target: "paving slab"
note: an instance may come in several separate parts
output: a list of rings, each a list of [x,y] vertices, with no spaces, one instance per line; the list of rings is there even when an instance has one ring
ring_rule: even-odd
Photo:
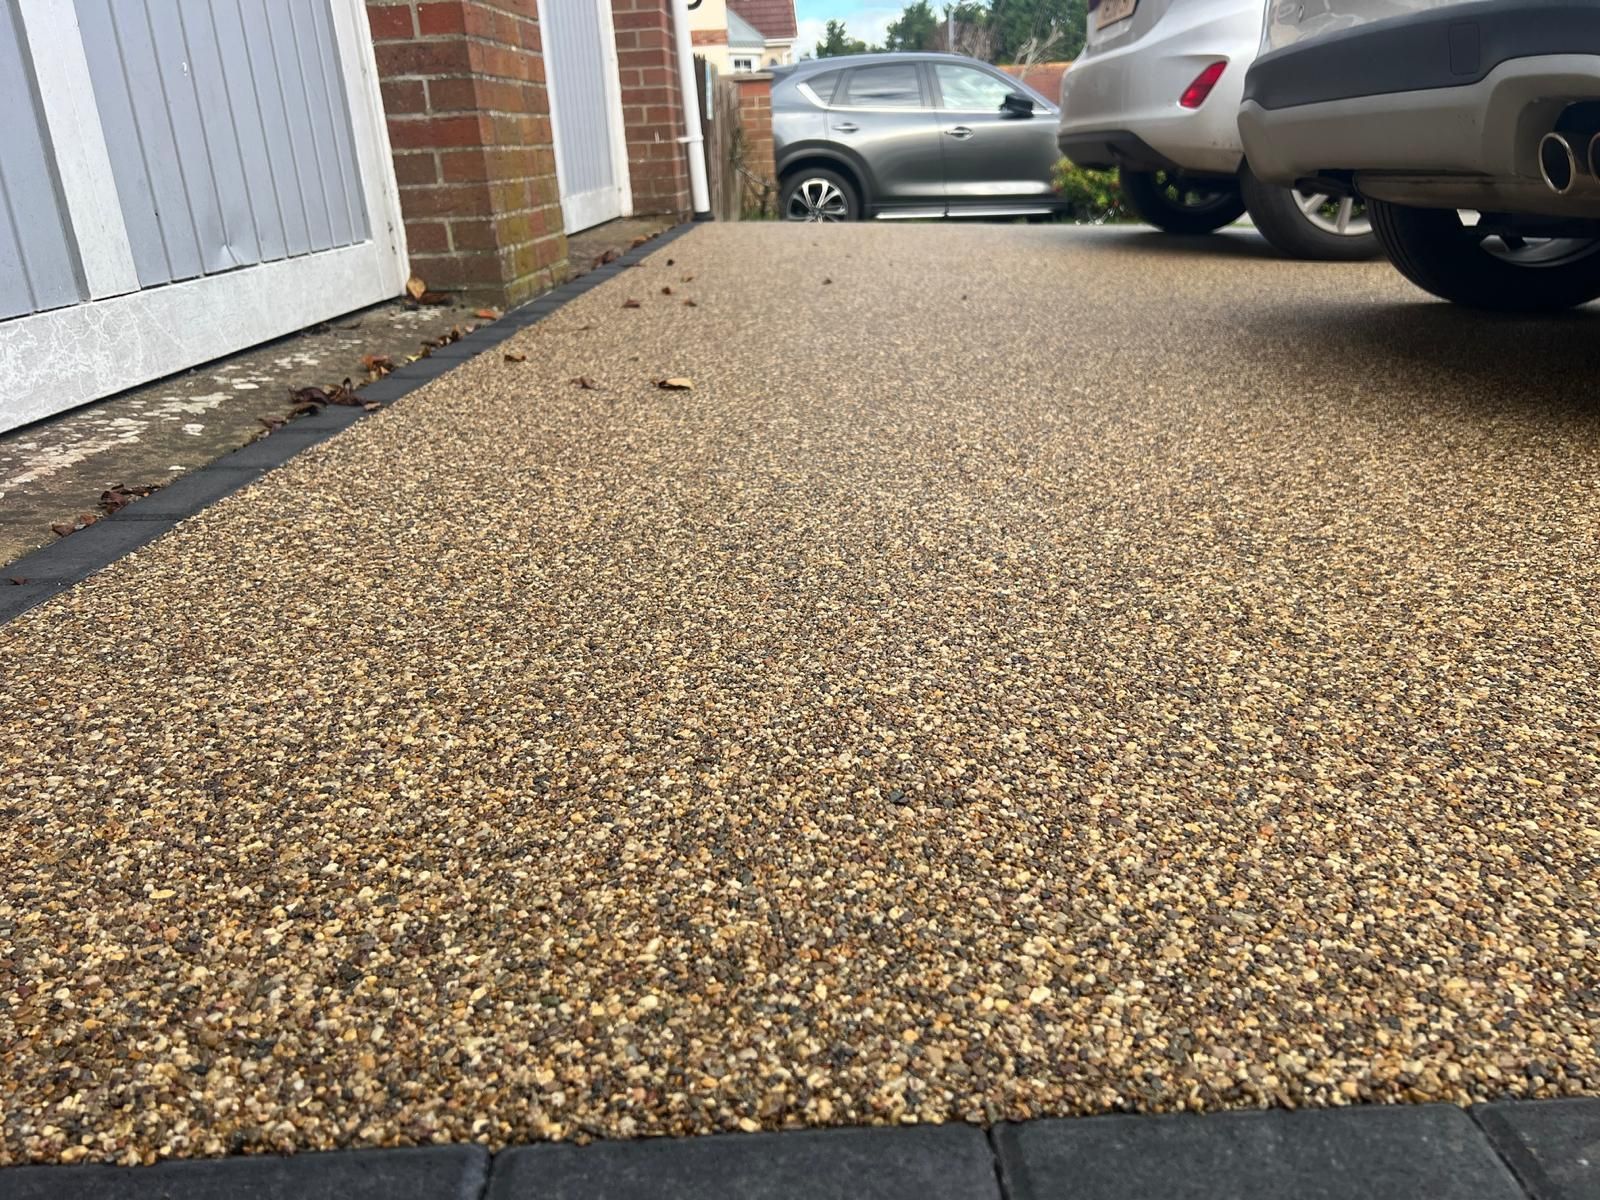
[[[463,1146],[323,1153],[292,1156],[262,1156],[203,1161],[175,1161],[147,1167],[76,1166],[47,1168],[27,1167],[0,1170],[0,1200],[480,1200],[488,1176],[489,1154],[481,1148]]]
[[[1521,1188],[1465,1112],[1452,1106],[1425,1106],[1158,1116],[1122,1115],[1002,1126],[994,1132],[1000,1165],[1009,1200],[1329,1200],[1522,1200]]]
[[[0,629],[5,820],[0,828],[0,1163],[106,1161],[481,1140],[494,1148],[541,1141],[1156,1111],[1502,1100],[1600,1094],[1596,937],[1600,679],[1600,415],[1591,386],[1594,309],[1555,321],[1493,320],[1425,301],[1386,266],[1281,263],[1242,233],[1178,250],[1148,232],[1015,226],[798,229],[774,224],[699,228],[504,344],[433,380]]]
[[[517,1148],[496,1157],[486,1200],[697,1200],[714,1195],[753,1200],[1001,1200],[993,1160],[985,1134],[975,1127],[954,1126],[810,1131],[678,1139],[663,1139]]]
[[[1476,1106],[1472,1114],[1534,1200],[1600,1200],[1600,1099],[1574,1099],[1541,1103],[1517,1102]]]

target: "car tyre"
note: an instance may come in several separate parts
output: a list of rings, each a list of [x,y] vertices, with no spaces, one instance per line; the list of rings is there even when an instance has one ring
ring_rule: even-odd
[[[1287,257],[1323,261],[1359,261],[1375,258],[1383,251],[1367,221],[1354,224],[1351,220],[1353,208],[1340,208],[1340,218],[1326,223],[1335,225],[1335,229],[1325,228],[1302,208],[1300,199],[1295,189],[1263,183],[1245,166],[1240,173],[1240,189],[1245,206],[1258,231],[1273,248]],[[1338,232],[1349,223],[1360,232]]]
[[[1460,305],[1499,312],[1530,313],[1561,311],[1600,298],[1600,238],[1527,240],[1480,237],[1454,210],[1412,208],[1370,199],[1368,210],[1376,235],[1394,265],[1414,284],[1435,295]]]
[[[1203,184],[1188,183],[1163,171],[1152,172],[1119,170],[1120,187],[1128,206],[1139,219],[1169,233],[1189,235],[1208,234],[1237,220],[1245,211],[1245,206],[1236,189],[1225,183]]]
[[[853,183],[837,172],[821,168],[803,168],[793,173],[783,184],[780,194],[779,211],[785,220],[816,222],[850,221],[859,220],[862,214],[860,198]]]

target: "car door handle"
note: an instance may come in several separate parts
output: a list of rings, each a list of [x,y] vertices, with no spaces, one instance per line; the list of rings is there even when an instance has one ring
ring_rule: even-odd
[[[973,131],[970,127],[962,126],[957,126],[944,131],[950,136],[959,140],[964,140],[973,136]]]
[[[832,128],[837,132],[852,133],[858,131],[858,125],[852,122],[841,122],[833,125]]]

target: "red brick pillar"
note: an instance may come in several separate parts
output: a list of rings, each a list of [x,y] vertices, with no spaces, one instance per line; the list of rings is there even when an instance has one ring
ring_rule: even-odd
[[[764,73],[740,76],[737,82],[738,91],[740,124],[743,135],[746,169],[766,180],[776,182],[775,157],[771,104],[772,75]]]
[[[412,268],[432,289],[461,291],[474,299],[501,304],[516,303],[559,282],[566,272],[566,250],[535,0],[367,0]]]
[[[677,140],[685,132],[669,0],[612,0],[634,210],[636,214],[668,213],[686,217],[692,209],[685,146]]]

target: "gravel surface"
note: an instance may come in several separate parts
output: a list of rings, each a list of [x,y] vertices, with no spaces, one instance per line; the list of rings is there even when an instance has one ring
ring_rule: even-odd
[[[1600,1094],[1600,401],[1600,311],[1542,323],[1489,319],[1429,303],[1386,267],[1282,264],[1246,234],[1170,251],[1150,233],[1019,226],[789,228],[772,224],[701,228],[507,344],[400,402],[1,631],[0,1161],[119,1160],[306,1147],[601,1136],[1142,1110]]]

